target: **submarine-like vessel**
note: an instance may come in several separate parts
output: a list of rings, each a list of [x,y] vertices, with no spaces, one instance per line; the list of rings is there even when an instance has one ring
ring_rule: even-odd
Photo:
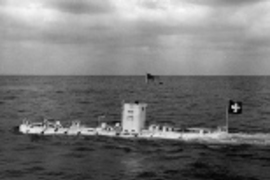
[[[91,136],[95,135],[116,137],[131,138],[147,138],[168,139],[191,140],[197,140],[195,139],[204,140],[216,140],[224,138],[228,135],[226,128],[208,129],[210,128],[178,128],[170,126],[152,125],[145,127],[146,117],[146,112],[147,104],[143,103],[135,102],[133,103],[124,103],[123,105],[121,122],[116,123],[112,126],[104,122],[96,127],[88,127],[82,124],[78,121],[73,121],[70,126],[62,126],[59,120],[53,122],[45,119],[43,122],[34,122],[32,123],[26,120],[19,126],[19,131],[24,134],[52,135],[80,135]]]

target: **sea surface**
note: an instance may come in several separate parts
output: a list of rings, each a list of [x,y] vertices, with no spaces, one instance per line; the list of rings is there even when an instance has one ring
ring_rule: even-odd
[[[91,126],[97,126],[99,116],[105,115],[104,121],[113,122],[121,119],[121,102],[129,102],[138,101],[147,103],[147,123],[169,124],[178,127],[213,127],[225,125],[226,108],[230,99],[243,102],[243,114],[229,116],[230,132],[255,133],[270,133],[270,77],[266,76],[169,76],[160,77],[159,81],[146,84],[143,76],[0,76],[0,180],[9,180],[15,179],[24,180],[131,180],[152,179],[165,180],[169,179],[192,180],[270,180],[270,145],[247,144],[243,143],[235,144],[222,144],[160,140],[132,140],[116,138],[99,137],[65,136],[31,136],[18,134],[13,128],[21,123],[23,118],[27,118],[33,121],[40,121],[44,118],[51,118],[59,120],[64,124],[78,119],[84,124]]]

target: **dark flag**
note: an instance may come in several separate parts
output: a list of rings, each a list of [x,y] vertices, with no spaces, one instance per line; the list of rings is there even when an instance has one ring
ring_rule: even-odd
[[[238,102],[230,100],[229,102],[228,113],[233,114],[241,114],[242,112],[242,102]]]
[[[149,82],[153,82],[156,83],[156,82],[161,85],[164,83],[160,81],[160,77],[159,76],[155,76],[151,74],[147,73],[146,72],[145,81],[148,85]]]
[[[146,83],[148,83],[150,81],[155,81],[155,76],[148,73],[146,75]]]

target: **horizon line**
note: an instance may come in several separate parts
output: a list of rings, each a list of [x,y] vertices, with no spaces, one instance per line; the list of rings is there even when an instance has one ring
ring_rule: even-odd
[[[30,74],[0,74],[0,77],[9,76],[15,77],[16,76],[32,77],[37,76],[37,77],[41,76],[54,77],[62,77],[75,76],[80,77],[85,76],[83,77],[90,76],[102,76],[106,77],[110,76],[114,77],[113,76],[144,76],[147,74],[139,74],[141,75],[135,74],[131,74],[119,75],[113,74],[115,75],[107,75],[91,74],[87,75],[81,74],[83,75],[69,74],[61,74],[63,75],[57,74],[36,74],[38,75]],[[158,76],[165,76],[163,77],[170,76],[195,76],[193,77],[204,76],[210,77],[219,76],[270,76],[270,75],[222,75],[189,75],[166,75],[150,73],[151,75]]]

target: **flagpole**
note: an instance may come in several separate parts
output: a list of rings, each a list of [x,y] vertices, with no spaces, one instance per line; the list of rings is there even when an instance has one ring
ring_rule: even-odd
[[[226,132],[229,133],[229,118],[228,107],[224,108],[226,109]]]

